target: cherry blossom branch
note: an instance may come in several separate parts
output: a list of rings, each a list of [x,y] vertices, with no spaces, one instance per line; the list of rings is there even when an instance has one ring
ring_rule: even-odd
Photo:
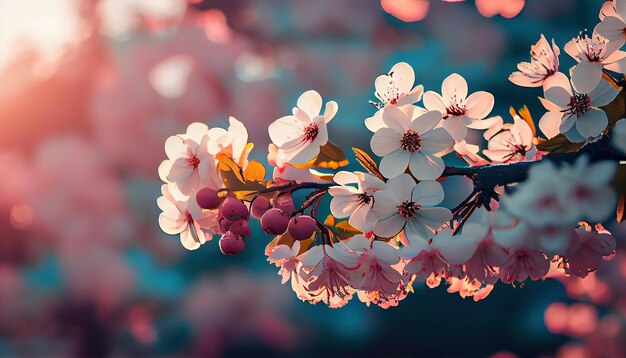
[[[482,191],[486,190],[491,191],[496,187],[521,182],[525,180],[531,167],[541,162],[540,160],[535,162],[523,162],[507,164],[465,168],[450,166],[446,167],[442,175],[442,178],[453,176],[465,176],[473,180],[476,191]],[[577,152],[561,153],[554,153],[544,156],[542,160],[549,160],[555,163],[573,163],[577,159],[583,155],[589,156],[590,162],[604,160],[625,161],[626,157],[612,150],[609,145],[609,138],[605,137],[597,142],[587,145]]]

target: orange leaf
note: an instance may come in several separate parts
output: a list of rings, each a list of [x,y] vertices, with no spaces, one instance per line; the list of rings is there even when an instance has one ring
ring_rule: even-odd
[[[377,163],[373,160],[369,154],[359,148],[353,147],[352,149],[358,162],[370,173],[375,176],[384,181],[385,181],[385,177],[380,173]]]
[[[334,170],[338,169],[339,167],[343,167],[349,164],[349,163],[342,149],[333,144],[330,141],[320,148],[320,152],[317,157],[306,163],[298,165],[292,164],[295,168],[307,168],[311,167],[322,168],[328,168]]]

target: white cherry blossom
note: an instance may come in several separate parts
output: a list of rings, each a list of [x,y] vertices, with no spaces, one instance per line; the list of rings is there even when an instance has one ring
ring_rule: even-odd
[[[531,56],[531,62],[520,62],[517,67],[519,71],[513,73],[509,76],[509,80],[516,85],[524,87],[542,87],[546,81],[558,72],[560,51],[553,39],[551,47],[543,34],[540,39],[535,45],[531,46],[530,54]]]
[[[337,218],[344,218],[349,216],[349,221],[350,225],[365,233],[371,231],[374,227],[376,217],[372,214],[373,199],[373,195],[375,191],[383,189],[385,185],[383,181],[368,173],[341,171],[334,175],[334,182],[340,185],[330,187],[328,192],[333,198],[330,203],[330,209],[333,216]]]
[[[276,161],[278,166],[282,167],[285,163],[298,164],[304,164],[315,158],[319,153],[320,147],[326,144],[328,140],[327,125],[335,115],[338,109],[337,103],[333,101],[327,103],[323,114],[320,114],[322,106],[322,99],[318,92],[311,90],[302,94],[297,101],[297,107],[293,108],[293,114],[278,119],[269,126],[269,134],[272,141],[278,148]]]
[[[577,85],[576,92],[588,93],[597,87],[602,78],[602,71],[604,68],[621,73],[626,70],[626,52],[619,51],[615,48],[610,47],[607,40],[598,34],[594,34],[590,37],[585,34],[581,34],[580,36],[573,39],[565,45],[564,50],[579,63],[571,71],[572,81]]]
[[[489,139],[488,148],[482,152],[495,163],[512,163],[516,162],[537,160],[537,149],[533,142],[534,137],[532,130],[526,121],[516,116],[513,124],[505,125],[505,130],[494,136]]]
[[[413,87],[415,80],[415,76],[413,68],[408,64],[404,62],[400,62],[392,67],[388,74],[378,76],[375,81],[375,96],[381,102],[376,104],[378,108],[382,108],[390,106],[397,106],[399,107],[415,103],[421,100],[423,93],[423,85]]]
[[[539,127],[549,139],[561,133],[565,134],[571,142],[581,142],[599,136],[606,128],[608,124],[607,114],[599,107],[609,104],[616,96],[619,91],[605,81],[600,81],[597,86],[588,92],[578,92],[572,88],[588,88],[588,84],[580,82],[589,80],[581,77],[573,79],[571,84],[565,75],[556,76],[550,87],[544,90],[545,99],[541,99],[544,106],[548,111],[539,121]]]
[[[618,49],[622,47],[626,40],[626,0],[613,0],[613,6],[608,6],[605,4],[602,8],[601,14],[600,16],[602,21],[595,27],[594,32],[597,33],[608,40],[611,47]]]
[[[438,178],[442,173],[445,167],[445,163],[437,154],[448,149],[453,145],[453,141],[449,134],[442,128],[433,128],[441,121],[441,113],[437,111],[427,112],[413,119],[400,109],[394,108],[387,108],[382,116],[387,127],[379,128],[373,136],[371,140],[372,151],[377,155],[383,157],[379,169],[384,176],[392,178],[404,173],[407,167],[418,180],[433,180]]]
[[[197,205],[195,197],[188,197],[183,200],[174,197],[170,192],[169,185],[165,184],[162,187],[162,196],[157,199],[157,203],[162,212],[159,216],[159,225],[164,232],[171,235],[180,235],[181,244],[188,250],[196,250],[207,241],[212,240],[212,235],[216,232],[217,220],[217,211],[204,211]]]
[[[435,230],[439,228],[444,222],[449,221],[452,217],[450,210],[440,207],[434,207],[443,201],[444,195],[441,185],[435,181],[423,181],[417,184],[409,174],[403,174],[386,182],[385,188],[374,193],[374,212],[378,220],[373,230],[375,235],[387,238],[395,236],[404,229],[405,235],[411,239],[415,238],[428,239],[432,237]]]
[[[192,196],[199,189],[201,181],[201,173],[207,173],[212,172],[216,173],[215,168],[215,158],[208,150],[209,137],[208,133],[209,129],[205,124],[199,123],[192,123],[184,134],[169,137],[165,143],[165,149],[168,159],[162,162],[159,168],[159,174],[161,179],[165,182],[172,184],[171,190],[174,195]]]
[[[440,125],[449,132],[452,137],[457,141],[464,140],[467,135],[467,128],[472,126],[473,122],[484,119],[492,111],[494,104],[494,96],[488,92],[482,91],[476,92],[468,96],[468,86],[466,80],[458,74],[454,73],[446,78],[443,82],[441,95],[435,92],[431,91],[426,92],[423,99],[425,107],[430,111],[438,111],[444,114],[443,119]]]

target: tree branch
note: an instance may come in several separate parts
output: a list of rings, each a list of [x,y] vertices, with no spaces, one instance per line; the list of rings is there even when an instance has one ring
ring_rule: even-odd
[[[605,137],[597,142],[587,145],[576,152],[562,153],[554,153],[544,156],[542,160],[534,162],[523,162],[508,164],[463,168],[451,166],[446,167],[441,178],[452,176],[465,176],[473,180],[475,189],[479,191],[488,190],[493,190],[494,187],[525,181],[531,167],[545,160],[549,160],[556,164],[563,163],[573,163],[583,155],[589,156],[590,162],[602,160],[607,160],[622,161],[626,160],[626,156],[618,153],[610,148],[610,138]]]

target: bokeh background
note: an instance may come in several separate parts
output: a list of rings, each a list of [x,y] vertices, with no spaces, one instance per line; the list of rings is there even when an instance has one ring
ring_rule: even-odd
[[[234,258],[220,255],[216,239],[194,252],[185,251],[176,238],[161,233],[157,224],[158,164],[165,158],[163,144],[167,136],[180,133],[194,120],[221,126],[231,114],[246,124],[255,147],[254,158],[265,161],[268,124],[290,110],[300,93],[311,88],[338,102],[340,111],[331,124],[330,139],[348,150],[352,145],[367,149],[370,136],[362,121],[374,112],[373,79],[401,60],[414,66],[418,83],[439,92],[441,80],[454,71],[464,75],[473,90],[488,90],[496,95],[496,112],[508,118],[508,107],[527,104],[537,120],[541,115],[540,90],[517,88],[506,79],[543,32],[562,46],[581,30],[594,28],[602,0],[527,0],[521,13],[513,19],[483,16],[472,1],[452,3],[422,0],[398,0],[393,15],[385,11],[378,0],[0,0],[0,356],[329,356],[514,357],[626,357],[626,276],[625,227],[611,227],[622,248],[615,259],[584,280],[549,280],[513,287],[500,284],[486,300],[477,303],[446,292],[445,286],[432,290],[416,284],[416,291],[396,308],[384,310],[354,302],[339,310],[300,302],[288,286],[281,286],[275,268],[264,261],[263,248],[270,238],[260,235],[251,238],[244,253]],[[562,55],[565,66],[573,64]]]

